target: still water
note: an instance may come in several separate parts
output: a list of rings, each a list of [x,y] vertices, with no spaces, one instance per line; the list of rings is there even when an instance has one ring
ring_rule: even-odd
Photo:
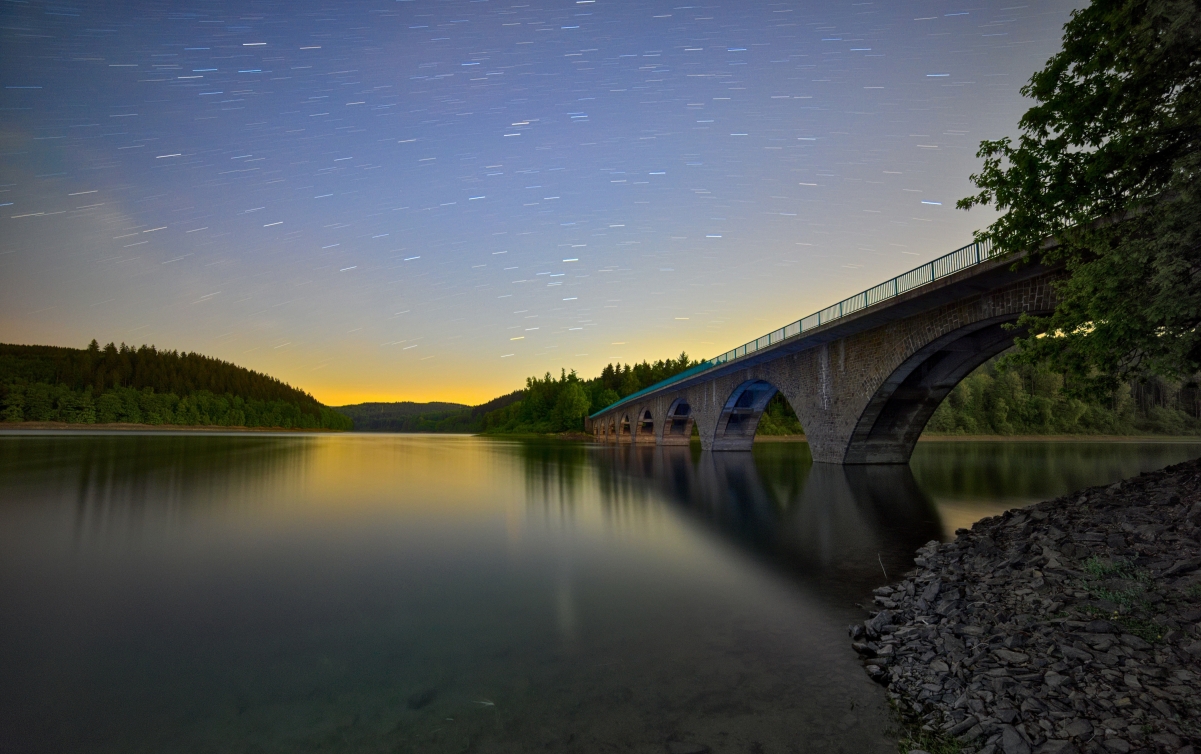
[[[444,436],[386,435],[0,434],[0,752],[597,752],[891,752],[884,694],[862,673],[844,634],[875,587],[905,571],[915,548],[985,515],[1201,455],[1201,443],[926,443],[907,467],[845,468],[811,464],[804,443],[763,444],[752,453],[702,454],[698,448],[637,448]]]

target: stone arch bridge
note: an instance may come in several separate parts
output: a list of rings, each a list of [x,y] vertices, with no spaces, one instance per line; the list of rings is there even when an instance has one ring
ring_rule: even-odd
[[[1021,331],[1006,327],[1025,313],[1048,314],[1057,303],[1052,284],[1063,272],[1034,264],[1014,265],[1015,258],[994,256],[986,244],[974,243],[621,400],[586,419],[586,429],[607,443],[689,444],[695,425],[704,450],[728,451],[749,450],[760,418],[769,400],[780,391],[795,410],[803,426],[815,461],[846,464],[907,463],[920,433],[938,405],[960,380],[989,358],[1010,347]]]

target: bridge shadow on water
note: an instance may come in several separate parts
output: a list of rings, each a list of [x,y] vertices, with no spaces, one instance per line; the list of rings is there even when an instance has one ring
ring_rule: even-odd
[[[752,452],[726,453],[702,452],[698,446],[606,446],[533,443],[525,447],[527,483],[544,491],[540,499],[569,501],[575,489],[593,475],[604,504],[613,509],[638,508],[657,498],[719,539],[829,601],[846,605],[911,568],[914,550],[930,540],[942,538],[942,526],[936,506],[919,485],[908,465],[850,466],[813,463],[804,443],[776,443],[757,445]]]

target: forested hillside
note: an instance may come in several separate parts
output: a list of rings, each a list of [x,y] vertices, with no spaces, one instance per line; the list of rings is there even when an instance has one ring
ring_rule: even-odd
[[[369,403],[338,407],[338,411],[353,418],[356,431],[406,432],[476,433],[483,429],[485,415],[520,400],[525,392],[519,390],[474,407],[451,403],[418,403],[408,402],[386,403]]]
[[[440,431],[435,428],[441,420],[469,412],[471,407],[464,404],[439,402],[419,403],[408,401],[401,402],[374,402],[334,407],[336,411],[350,417],[354,422],[355,431],[390,432],[419,432]]]
[[[78,423],[130,423],[294,428],[299,429],[351,429],[351,420],[316,401],[313,397],[274,378],[220,360],[193,353],[157,350],[154,346],[129,347],[110,344],[102,349],[94,339],[87,349],[0,344],[0,419],[6,422],[51,421]]]

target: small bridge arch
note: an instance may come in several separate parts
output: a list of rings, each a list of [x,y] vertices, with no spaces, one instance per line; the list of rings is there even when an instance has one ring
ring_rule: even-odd
[[[655,432],[655,421],[650,407],[640,407],[636,413],[637,419],[635,426],[634,442],[638,444],[654,444],[657,440]]]
[[[669,406],[663,423],[662,438],[662,443],[666,445],[686,445],[690,443],[695,420],[692,414],[690,403],[681,398],[675,398]]]
[[[618,423],[616,438],[618,443],[631,443],[633,440],[633,429],[629,413],[622,415]]]

